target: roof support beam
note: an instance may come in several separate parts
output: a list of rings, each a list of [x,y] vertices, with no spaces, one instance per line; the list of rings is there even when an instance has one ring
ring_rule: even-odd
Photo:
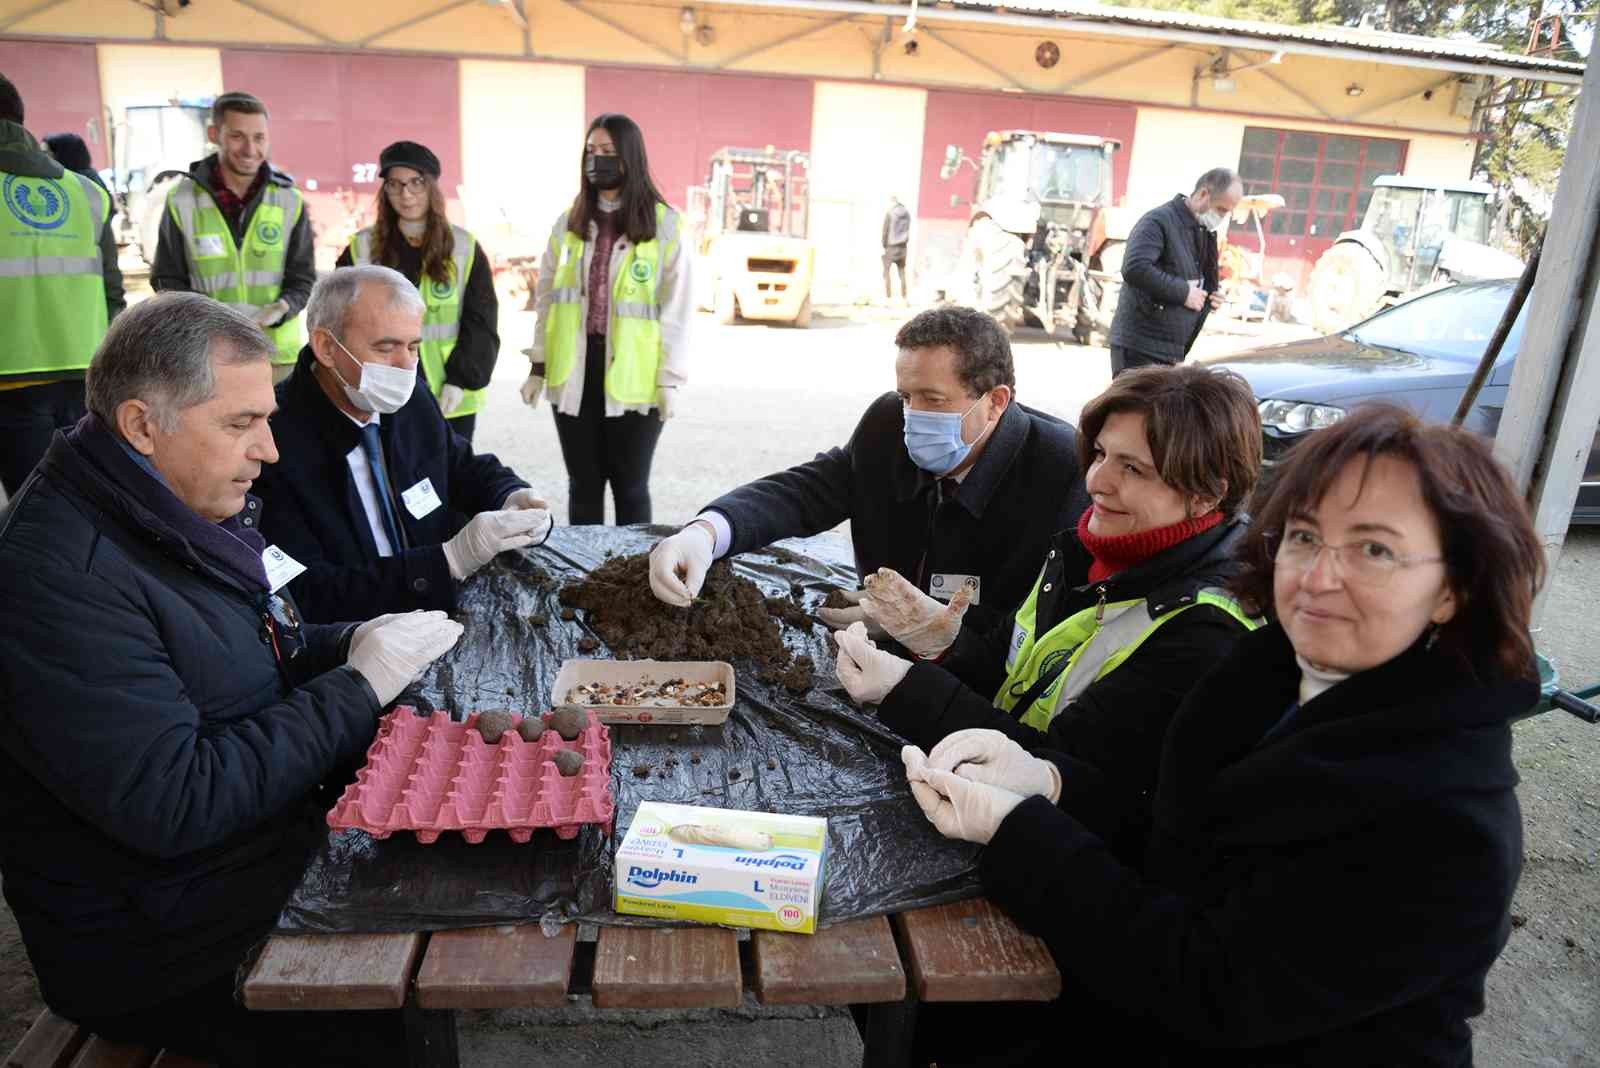
[[[324,44],[337,45],[344,43],[328,36],[295,20],[268,9],[251,0],[232,0],[238,5],[311,37]]]
[[[30,8],[22,10],[11,17],[0,22],[0,31],[5,30],[36,15],[44,12],[63,4],[67,0],[42,0],[44,1]]]
[[[638,33],[630,27],[614,19],[590,9],[586,5],[575,0],[561,0],[568,6],[607,26],[668,59],[675,65],[682,66],[687,65],[685,58],[680,54]],[[476,2],[476,0],[465,0],[465,2]]]
[[[1425,85],[1416,87],[1402,94],[1368,104],[1346,115],[1350,119],[1356,119],[1404,102],[1416,96],[1439,89],[1456,81],[1461,76],[1454,74],[1448,74],[1443,77]]]
[[[718,61],[714,66],[718,69],[724,69],[767,51],[806,37],[851,20],[854,16],[846,14],[817,22],[807,27],[786,34],[780,37]]]
[[[1179,43],[1170,43],[1135,56],[1119,60],[1094,69],[1050,90],[1052,92],[1066,94],[1082,86],[1090,84],[1108,75],[1125,71],[1132,67],[1182,47]]]
[[[479,0],[452,0],[454,1],[426,11],[373,33],[355,42],[359,47],[364,47],[378,39],[411,27],[457,8],[476,3]]]
[[[1337,121],[1336,117],[1327,111],[1313,98],[1274,73],[1264,68],[1260,68],[1257,72],[1272,82],[1301,101],[1318,115],[1324,119],[1331,121]]]
[[[1027,92],[1035,91],[1003,69],[980,57],[928,26],[920,26],[919,31],[938,41],[966,59],[998,76],[1020,91]]]

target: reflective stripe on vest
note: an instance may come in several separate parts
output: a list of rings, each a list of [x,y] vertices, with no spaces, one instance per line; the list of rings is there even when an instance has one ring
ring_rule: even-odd
[[[1225,611],[1249,631],[1261,625],[1261,620],[1250,618],[1236,600],[1220,589],[1202,588],[1192,600],[1152,619],[1145,598],[1088,607],[1064,619],[1036,641],[1034,633],[1040,579],[1036,581],[1033,591],[1016,614],[1006,679],[995,698],[995,707],[1015,713],[1015,707],[1041,677],[1058,665],[1062,656],[1069,657],[1067,669],[1020,714],[1020,722],[1044,732],[1056,715],[1096,681],[1115,670],[1164,624],[1195,605],[1207,604]]]
[[[459,333],[463,289],[475,256],[475,238],[465,229],[452,225],[453,246],[449,263],[450,281],[443,284],[423,274],[418,288],[425,304],[419,362],[430,389],[437,398],[445,383],[445,367],[454,350]],[[374,243],[374,229],[369,227],[357,233],[351,247],[352,262],[357,265],[370,265]],[[479,412],[485,405],[486,389],[465,391],[461,405],[449,417],[458,418]]]
[[[289,236],[303,212],[303,199],[298,190],[266,182],[257,205],[247,222],[243,248],[238,247],[223,214],[208,190],[201,196],[200,187],[192,178],[183,178],[171,189],[167,206],[185,236],[192,288],[248,315],[280,298]],[[298,314],[267,330],[278,351],[273,363],[293,363],[305,341]]]
[[[89,178],[70,171],[55,179],[18,175],[0,171],[0,379],[31,377],[59,372],[80,372],[87,367],[108,326],[108,318],[99,238],[112,208],[107,193]]]
[[[625,405],[654,405],[661,354],[661,338],[658,288],[661,266],[670,260],[678,241],[678,216],[660,202],[656,206],[657,238],[629,247],[613,281],[608,322],[610,360],[605,377],[605,390],[611,399]],[[545,341],[546,381],[551,390],[563,385],[580,356],[584,333],[583,289],[587,282],[582,267],[585,242],[566,229],[564,215],[551,239],[551,252],[557,263],[545,316]]]

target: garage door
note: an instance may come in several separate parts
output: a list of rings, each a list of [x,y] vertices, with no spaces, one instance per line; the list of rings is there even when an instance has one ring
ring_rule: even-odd
[[[24,101],[26,128],[38,138],[61,132],[75,132],[89,144],[95,166],[103,168],[111,165],[105,141],[97,56],[94,45],[39,43],[0,40],[0,70],[16,86]]]

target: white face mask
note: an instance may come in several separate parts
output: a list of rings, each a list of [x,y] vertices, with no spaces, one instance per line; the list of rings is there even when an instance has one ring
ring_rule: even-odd
[[[1201,224],[1213,232],[1220,232],[1226,226],[1231,213],[1218,211],[1213,209],[1199,216]]]
[[[409,401],[415,388],[416,368],[405,369],[359,361],[330,330],[330,335],[344,352],[361,367],[359,385],[353,388],[334,366],[334,373],[339,379],[347,399],[359,410],[387,415],[396,412]]]

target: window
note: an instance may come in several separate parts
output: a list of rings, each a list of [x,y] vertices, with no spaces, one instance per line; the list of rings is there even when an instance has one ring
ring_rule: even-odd
[[[1357,225],[1370,199],[1375,178],[1400,172],[1404,164],[1406,141],[1346,135],[1251,127],[1245,131],[1239,169],[1246,193],[1277,193],[1285,198],[1285,207],[1270,214],[1265,223],[1270,234],[1292,237],[1311,237],[1330,240]]]

